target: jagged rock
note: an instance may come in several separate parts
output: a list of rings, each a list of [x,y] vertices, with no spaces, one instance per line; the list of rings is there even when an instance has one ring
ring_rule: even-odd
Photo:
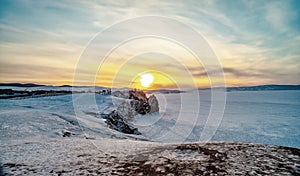
[[[131,126],[119,115],[117,111],[113,111],[112,113],[107,115],[106,119],[106,123],[108,126],[108,127],[116,130],[123,133],[132,134],[140,135],[141,134],[138,130],[138,129]]]
[[[117,107],[117,111],[120,116],[128,120],[132,119],[137,113],[133,107],[132,106],[130,102],[130,101],[125,100],[121,102]]]
[[[133,99],[132,103],[131,101],[131,105],[135,110],[136,112],[143,115],[149,113],[151,108],[149,104],[148,99],[146,95],[143,91],[134,90],[130,90],[129,93],[129,99]]]
[[[131,105],[135,110],[138,114],[142,114],[142,115],[146,114],[150,112],[150,106],[148,102],[140,101],[136,100],[132,100],[134,101],[131,101]]]
[[[148,98],[148,102],[150,106],[150,112],[148,113],[152,113],[159,112],[159,106],[157,98],[153,95],[152,95]]]
[[[135,90],[130,90],[129,93],[129,99],[133,99],[138,101],[147,102],[147,100],[148,100],[146,95],[143,91]]]
[[[125,101],[117,105],[117,109],[120,115],[125,118],[127,119],[131,119],[134,115],[138,114],[142,114],[143,115],[149,113],[158,112],[159,110],[158,102],[155,96],[151,95],[148,99],[144,92],[139,90],[128,90],[130,91],[125,91],[123,92],[119,91],[113,92],[113,96],[126,99],[130,99],[130,105],[129,107],[129,102]]]
[[[108,119],[106,121],[106,122],[109,127],[118,131],[121,132],[129,134],[139,134],[138,129],[131,126],[125,121],[127,120],[131,120],[135,115],[140,114],[145,115],[143,114],[158,112],[159,110],[158,102],[155,96],[151,95],[148,99],[146,95],[143,91],[135,90],[130,90],[128,91],[116,91],[111,94],[114,96],[119,98],[113,98],[114,106],[114,110],[108,113],[101,114],[102,118]]]

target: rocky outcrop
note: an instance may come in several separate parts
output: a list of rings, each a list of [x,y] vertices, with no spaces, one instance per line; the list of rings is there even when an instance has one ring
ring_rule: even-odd
[[[148,113],[152,113],[159,112],[159,106],[157,98],[153,95],[151,95],[148,99],[148,100],[150,107],[150,112]]]
[[[108,126],[108,127],[116,130],[123,133],[130,134],[134,134],[138,135],[142,134],[138,131],[138,129],[133,127],[126,122],[118,113],[117,111],[113,111],[113,112],[104,117],[105,119],[106,117],[106,123]]]
[[[143,91],[135,90],[131,90],[127,91],[116,91],[112,93],[113,96],[119,98],[113,99],[114,105],[114,110],[106,114],[103,114],[102,117],[106,119],[107,126],[120,132],[121,132],[129,134],[141,134],[138,130],[138,129],[133,127],[129,125],[128,121],[132,120],[133,117],[138,114],[144,115],[145,114],[158,112],[159,110],[158,102],[155,96],[151,95],[148,99],[146,95]]]
[[[128,91],[116,91],[112,93],[113,96],[124,99],[125,100],[120,103],[115,103],[117,111],[118,111],[119,115],[126,119],[130,119],[134,116],[138,114],[142,114],[143,115],[145,114],[159,112],[159,105],[157,100],[155,96],[151,95],[148,99],[144,92],[139,90],[130,90]]]
[[[136,100],[132,100],[134,101],[131,101],[131,106],[138,114],[142,114],[143,115],[149,113],[151,109],[149,108],[151,108],[148,102],[140,101]]]
[[[129,90],[129,99],[133,99],[138,101],[147,102],[147,100],[148,100],[146,95],[143,91],[137,90]]]
[[[159,111],[158,102],[155,96],[153,95],[151,95],[148,99],[146,95],[143,91],[135,90],[130,90],[129,93],[129,99],[132,99],[133,101],[131,103],[132,106],[138,114],[140,114],[144,115],[144,114],[157,112]]]
[[[132,109],[131,101],[127,100],[129,99],[125,99],[123,100],[117,105],[116,110],[121,117],[127,120],[131,120],[136,114],[137,116],[137,113],[133,107]]]

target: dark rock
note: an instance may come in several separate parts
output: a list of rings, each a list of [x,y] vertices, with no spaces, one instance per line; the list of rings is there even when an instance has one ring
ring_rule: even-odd
[[[106,119],[106,122],[109,127],[118,131],[121,132],[129,134],[141,134],[138,130],[138,129],[131,126],[126,122],[130,120],[135,116],[135,115],[140,114],[144,115],[145,114],[157,112],[159,111],[158,101],[154,95],[151,95],[148,99],[146,95],[143,91],[142,91],[134,89],[134,90],[125,91],[121,92],[122,91],[116,91],[112,93],[113,96],[124,99],[124,101],[118,101],[122,103],[116,103],[116,110],[106,114],[101,114],[102,118]]]
[[[7,167],[16,167],[16,163],[5,163],[4,166]]]
[[[72,132],[67,130],[63,130],[62,132],[62,136],[65,137],[70,137],[72,134]]]
[[[129,99],[133,99],[132,103],[131,101],[131,105],[135,110],[136,112],[143,115],[151,112],[151,108],[150,104],[146,95],[143,91],[135,90],[130,90],[129,93]]]
[[[137,113],[142,115],[150,113],[158,112],[159,110],[158,102],[155,96],[153,95],[151,95],[148,99],[144,91],[133,89],[135,90],[129,90],[128,92],[124,91],[126,92],[117,91],[113,92],[113,95],[120,98],[128,99],[132,100],[130,102],[130,107],[126,105],[126,103],[125,102],[120,105],[121,107],[118,109],[128,109],[126,110],[122,110],[125,112],[130,112],[131,116],[133,116],[136,114],[130,111],[134,110]],[[118,114],[122,116],[127,119],[133,118],[131,117],[124,117],[124,113],[122,112],[118,112],[121,114]]]
[[[137,100],[133,100],[131,103],[131,105],[138,114],[142,114],[142,115],[146,114],[150,112],[151,108],[148,102],[146,101]]]
[[[148,98],[147,100],[146,94],[142,91],[138,90],[134,89],[136,90],[130,90],[129,93],[129,99],[132,99],[144,102],[147,102]]]
[[[111,112],[113,113],[107,115],[106,118],[106,123],[108,126],[108,127],[116,130],[123,133],[130,134],[134,134],[138,135],[142,134],[138,131],[138,129],[131,126],[115,111]]]

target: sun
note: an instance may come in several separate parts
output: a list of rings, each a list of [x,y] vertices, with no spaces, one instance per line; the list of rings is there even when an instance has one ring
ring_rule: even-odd
[[[148,87],[153,83],[154,77],[153,75],[149,73],[146,73],[139,76],[141,77],[140,81],[142,86],[144,87]]]

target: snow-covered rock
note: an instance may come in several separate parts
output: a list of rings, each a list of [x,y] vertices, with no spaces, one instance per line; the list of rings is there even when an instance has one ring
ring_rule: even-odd
[[[116,97],[126,99],[119,103],[114,103],[116,104],[118,113],[124,118],[129,119],[133,118],[136,114],[142,114],[142,115],[150,113],[158,112],[159,110],[158,102],[155,96],[151,95],[148,99],[144,92],[139,90],[130,90],[128,91],[114,91],[112,95]]]
[[[126,120],[125,120],[119,115],[117,111],[113,111],[112,113],[108,115],[106,119],[106,123],[108,126],[109,127],[123,133],[130,134],[134,134],[139,135],[141,134],[138,130],[137,128],[133,127],[126,122]]]
[[[119,115],[123,118],[128,120],[132,119],[136,114],[137,116],[137,113],[133,107],[132,108],[131,101],[127,99],[126,99],[122,101],[120,101],[122,102],[118,104],[117,108],[116,108]]]
[[[132,100],[131,103],[132,108],[134,108],[134,109],[138,114],[142,114],[142,115],[146,114],[150,112],[150,106],[148,102],[136,100]]]
[[[148,99],[148,100],[150,107],[150,112],[148,113],[152,113],[159,112],[159,104],[157,98],[153,95],[151,95]]]
[[[146,95],[143,91],[137,90],[129,90],[129,99],[132,99],[137,100],[143,102],[147,102],[148,100]]]
[[[140,114],[144,115],[145,114],[157,112],[159,111],[158,102],[155,96],[151,95],[148,99],[146,95],[143,91],[135,90],[126,90],[124,91],[116,91],[111,94],[115,97],[112,97],[114,108],[115,109],[111,111],[103,116],[106,120],[107,125],[111,128],[117,130],[117,131],[129,134],[140,134],[137,129],[129,125],[126,121],[129,121],[133,119],[135,115]]]

